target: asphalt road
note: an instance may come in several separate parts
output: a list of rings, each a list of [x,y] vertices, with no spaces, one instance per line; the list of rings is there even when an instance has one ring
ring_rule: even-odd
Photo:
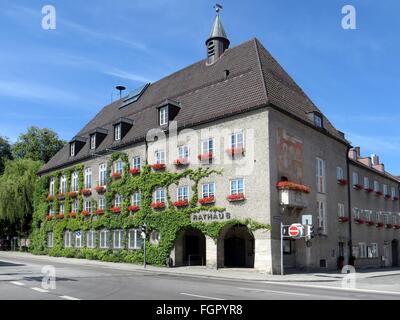
[[[17,257],[18,258],[0,259],[0,300],[14,300],[100,300],[104,299],[133,300],[145,299],[150,300],[208,300],[213,301],[228,300],[331,300],[400,299],[400,293],[396,293],[373,291],[353,291],[334,288],[327,288],[316,285],[312,286],[299,284],[272,283],[256,281],[220,280],[187,276],[181,276],[143,271],[129,271],[114,269],[109,267],[80,265],[56,262],[52,263],[56,272],[56,288],[43,289],[42,284],[43,275],[41,271],[45,263],[34,259]]]

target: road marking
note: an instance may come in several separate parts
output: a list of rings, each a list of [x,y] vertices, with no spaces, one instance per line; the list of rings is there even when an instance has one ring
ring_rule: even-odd
[[[47,293],[50,291],[41,288],[35,287],[34,287],[30,289],[43,293]]]
[[[249,288],[237,287],[237,289],[246,290],[250,291],[267,292],[281,294],[295,295],[300,296],[312,296],[309,294],[297,293],[281,291],[271,290],[265,289]]]
[[[69,296],[63,295],[65,296],[61,296],[59,297],[67,300],[79,300],[81,299]]]
[[[323,286],[317,285],[306,285],[300,284],[286,283],[282,283],[267,281],[263,281],[263,283],[276,285],[291,286],[306,288],[331,289],[329,290],[344,291],[355,292],[374,293],[382,294],[395,295],[400,295],[400,292],[390,291],[375,290],[369,289],[354,288],[338,287]]]
[[[21,282],[16,281],[12,281],[9,283],[20,286],[24,286],[25,284]]]
[[[218,298],[206,296],[199,295],[187,293],[181,293],[179,294],[184,295],[191,296],[201,298],[215,300],[223,300],[225,299],[219,298]]]

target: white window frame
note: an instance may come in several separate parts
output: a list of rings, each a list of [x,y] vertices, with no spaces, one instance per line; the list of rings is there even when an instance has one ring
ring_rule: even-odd
[[[140,156],[135,156],[134,158],[133,156],[132,163],[132,167],[136,169],[140,169],[141,167],[141,160]]]
[[[131,205],[140,206],[140,202],[141,196],[140,192],[134,192],[131,196]]]
[[[75,142],[74,142],[70,144],[70,156],[73,157],[75,156]]]
[[[354,207],[353,210],[354,218],[356,219],[360,219],[361,215],[361,209],[360,209],[356,207]]]
[[[318,217],[318,227],[319,231],[323,234],[326,234],[327,232],[327,223],[326,218],[327,220],[326,209],[326,202],[324,201],[317,201]]]
[[[91,208],[92,204],[90,200],[84,200],[84,211],[86,211],[90,213],[91,212]]]
[[[91,189],[92,187],[92,172],[91,168],[87,168],[85,169],[84,178],[84,187],[87,189]]]
[[[59,213],[60,213],[64,214],[65,213],[64,210],[65,212],[65,207],[63,203],[60,203],[59,208]]]
[[[163,150],[156,150],[154,154],[154,158],[155,164],[165,164],[165,151]]]
[[[54,244],[54,233],[52,232],[47,232],[47,247],[49,248],[53,248]]]
[[[99,165],[99,185],[101,186],[105,186],[107,182],[107,165],[104,163],[103,163]]]
[[[74,192],[78,192],[78,173],[75,171],[74,171],[71,176],[71,191]]]
[[[106,229],[101,229],[99,233],[99,248],[104,249],[110,248],[109,247],[109,233],[110,231]]]
[[[101,197],[98,199],[98,209],[105,210],[105,198]]]
[[[121,124],[118,124],[114,126],[114,140],[116,141],[120,141],[121,139]]]
[[[393,200],[395,197],[397,197],[396,188],[395,187],[391,187],[391,195]]]
[[[123,247],[123,232],[125,232],[121,229],[117,229],[113,230],[113,249],[122,249]]]
[[[317,157],[316,160],[316,168],[317,188],[317,192],[320,193],[326,193],[326,177],[325,160],[322,159]]]
[[[119,194],[115,194],[114,199],[114,207],[119,208],[121,208],[122,202],[123,200],[121,195]]]
[[[214,153],[215,147],[215,145],[214,138],[207,138],[209,139],[202,140],[201,145],[202,154],[213,153]]]
[[[370,187],[370,182],[368,177],[364,176],[364,189],[369,189]]]
[[[337,165],[336,172],[336,176],[337,180],[343,180],[344,178],[344,172],[342,167],[338,166]]]
[[[379,192],[380,190],[380,185],[378,181],[376,180],[374,180],[374,192]]]
[[[71,203],[71,212],[73,213],[77,213],[78,207],[78,202],[79,201],[75,200]]]
[[[95,239],[96,231],[94,230],[89,230],[86,234],[86,244],[87,248],[95,248]]]
[[[128,232],[128,249],[134,250],[138,250],[141,249],[142,245],[141,230],[139,229],[129,229]],[[132,244],[133,241],[133,246]]]
[[[240,194],[244,194],[245,192],[245,183],[243,178],[238,178],[230,180],[230,195]],[[241,187],[240,185],[241,183]]]
[[[184,201],[189,199],[189,187],[187,186],[179,186],[177,189],[177,200],[180,201]]]
[[[362,259],[367,258],[367,246],[365,242],[359,242],[359,259],[360,257]]]
[[[379,256],[378,248],[379,248],[377,243],[370,243],[370,245],[368,247],[368,258],[378,258]]]
[[[201,188],[202,194],[202,198],[207,198],[213,196],[215,197],[215,183],[213,182],[209,182],[211,183],[203,183],[202,186],[202,190]]]
[[[159,125],[162,126],[167,125],[168,123],[168,107],[166,106],[159,108]]]
[[[352,175],[352,185],[354,186],[359,184],[359,176],[357,172],[353,172]]]
[[[114,161],[113,171],[114,173],[118,173],[122,175],[123,171],[123,163],[121,159]]]
[[[178,158],[181,159],[188,159],[189,157],[189,149],[188,145],[182,145],[178,147]]]
[[[82,235],[82,231],[80,230],[74,232],[75,239],[74,239],[76,249],[77,248],[81,248],[83,247],[82,238],[83,238]],[[78,234],[79,231],[79,236]]]
[[[72,232],[68,230],[65,230],[63,236],[63,240],[64,248],[71,248],[72,246]]]
[[[383,194],[384,196],[388,195],[388,185],[387,184],[383,184]]]
[[[96,149],[96,134],[92,134],[90,137],[90,149],[92,150]]]
[[[230,136],[230,147],[233,148],[244,148],[244,136],[243,131],[239,131],[232,133]]]
[[[338,217],[345,217],[345,207],[343,203],[338,203]]]
[[[322,128],[322,117],[316,114],[314,114],[314,125],[318,128]]]
[[[163,188],[157,188],[154,192],[154,201],[157,202],[166,202],[166,190]]]
[[[55,195],[55,179],[53,176],[50,181],[49,193],[52,197],[53,196]]]
[[[59,189],[60,193],[65,194],[66,192],[66,182],[67,182],[65,174],[64,176],[63,174],[60,178],[60,187]]]

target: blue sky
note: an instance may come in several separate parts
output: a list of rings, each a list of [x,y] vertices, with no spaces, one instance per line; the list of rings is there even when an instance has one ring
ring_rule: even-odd
[[[121,83],[132,90],[147,81],[155,81],[205,57],[205,42],[214,17],[213,6],[216,1],[202,0],[181,1],[173,0],[96,0],[76,1],[0,0],[0,134],[14,140],[31,125],[52,128],[64,139],[69,140],[106,104],[117,97],[114,86]],[[224,7],[222,19],[232,47],[253,37],[257,37],[334,124],[355,145],[360,145],[364,154],[378,153],[389,171],[400,175],[400,136],[397,131],[400,124],[400,114],[397,96],[400,91],[400,18],[400,1],[386,0],[382,3],[370,0],[327,1],[269,0],[256,1],[220,0]],[[48,4],[55,5],[57,16],[57,29],[45,31],[41,28],[42,7]],[[357,10],[357,30],[345,30],[341,28],[342,6],[352,4]]]

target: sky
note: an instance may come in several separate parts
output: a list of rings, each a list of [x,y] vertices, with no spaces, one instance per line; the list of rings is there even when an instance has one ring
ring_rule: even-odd
[[[56,131],[62,139],[70,140],[103,106],[118,98],[115,85],[123,85],[132,90],[147,82],[153,82],[193,63],[205,58],[206,52],[204,43],[210,31],[214,16],[214,1],[206,0],[179,1],[175,0],[94,0],[78,1],[0,0],[0,136],[7,136],[12,143],[31,125],[49,128]],[[335,126],[338,130],[343,131],[353,146],[360,146],[362,155],[378,154],[389,172],[400,175],[400,113],[398,101],[400,90],[400,0],[375,1],[369,0],[309,0],[305,1],[291,0],[219,0],[224,7],[221,17],[232,47],[256,36]],[[56,30],[42,29],[42,7],[52,4],[56,10]],[[343,5],[353,5],[356,11],[356,29],[342,29]]]

